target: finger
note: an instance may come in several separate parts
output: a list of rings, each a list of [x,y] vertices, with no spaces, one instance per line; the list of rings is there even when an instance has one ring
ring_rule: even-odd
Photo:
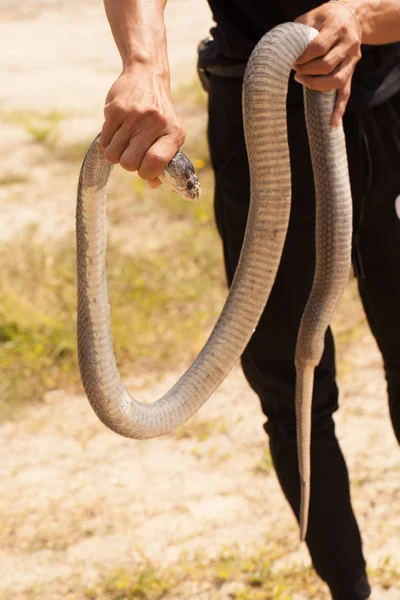
[[[151,146],[154,139],[154,135],[152,135],[150,131],[140,131],[133,136],[124,150],[119,160],[120,165],[126,170],[131,172],[138,171],[143,158],[148,150]]]
[[[342,44],[336,44],[324,57],[315,59],[302,64],[295,64],[293,67],[297,73],[308,75],[326,75],[332,73],[339,65],[343,60],[346,55],[346,50],[344,49]]]
[[[300,65],[325,56],[333,47],[337,41],[337,32],[330,27],[326,27],[321,29],[320,33],[312,40],[303,54],[296,60],[294,64],[296,67]]]
[[[104,152],[105,156],[110,163],[116,164],[120,161],[121,157],[129,144],[132,136],[131,129],[128,124],[124,122],[115,133],[109,143],[106,147]]]
[[[123,121],[110,120],[106,120],[103,125],[99,142],[102,149],[105,150],[110,143],[112,139],[116,132],[119,128]]]
[[[343,116],[345,112],[348,101],[350,96],[351,88],[351,79],[349,79],[345,86],[342,90],[339,90],[337,96],[334,111],[332,117],[332,126],[337,127],[341,124]]]
[[[175,137],[171,135],[167,135],[160,138],[153,144],[146,153],[140,165],[138,172],[139,176],[147,180],[152,180],[158,177],[179,149],[179,145]]]
[[[334,72],[328,75],[316,75],[312,76],[296,74],[294,79],[306,87],[319,91],[326,91],[334,89],[344,89],[347,82],[351,78],[356,62],[352,57],[346,57],[334,71]]]
[[[156,179],[146,181],[151,188],[155,189],[159,187],[162,183],[157,177]]]

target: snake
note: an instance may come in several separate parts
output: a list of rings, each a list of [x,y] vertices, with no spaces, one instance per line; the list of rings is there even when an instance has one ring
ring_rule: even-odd
[[[76,214],[77,269],[77,323],[79,367],[84,390],[95,413],[108,428],[120,435],[135,439],[153,438],[170,432],[194,415],[220,385],[238,361],[254,332],[268,300],[279,266],[287,233],[291,204],[291,175],[286,116],[286,101],[289,75],[296,59],[302,55],[319,31],[303,24],[284,23],[271,30],[259,42],[248,60],[243,82],[243,119],[251,182],[249,211],[243,244],[235,275],[222,311],[204,345],[193,363],[171,388],[160,398],[150,403],[142,403],[129,394],[120,377],[113,350],[106,271],[106,192],[112,166],[106,159],[96,137],[84,158],[79,178]],[[316,260],[313,284],[300,322],[294,359],[296,370],[295,406],[300,488],[300,507],[297,516],[300,523],[300,540],[304,540],[307,532],[310,500],[312,407],[314,371],[322,356],[325,334],[336,306],[349,279],[352,229],[352,203],[343,126],[331,127],[336,91],[322,92],[304,88],[305,113],[315,184],[316,216],[315,234]],[[185,198],[196,198],[200,191],[198,179],[190,162],[180,150],[159,177]]]

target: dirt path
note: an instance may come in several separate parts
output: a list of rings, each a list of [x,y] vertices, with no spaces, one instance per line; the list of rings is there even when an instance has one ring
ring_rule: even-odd
[[[292,550],[286,558],[308,564],[308,558],[303,548],[298,549],[296,525],[279,489],[275,476],[267,467],[259,467],[266,445],[258,403],[237,369],[193,421],[175,434],[159,439],[143,442],[125,440],[105,430],[97,420],[84,397],[64,397],[62,392],[48,394],[46,405],[34,411],[20,423],[3,425],[0,429],[1,478],[5,486],[0,498],[0,513],[2,545],[0,552],[0,597],[12,588],[15,600],[32,598],[23,591],[37,584],[51,585],[53,599],[61,598],[62,583],[82,573],[82,563],[90,581],[112,565],[132,565],[146,557],[164,564],[176,561],[182,551],[193,557],[198,552],[206,552],[208,557],[218,554],[222,547],[237,544],[242,553],[250,552],[267,538],[278,542],[286,537]],[[353,481],[353,499],[364,536],[365,549],[371,568],[386,560],[400,562],[400,457],[388,420],[383,378],[374,344],[369,337],[361,342],[362,351],[352,352],[346,364],[352,375],[342,386],[342,406],[337,419],[338,429]],[[400,597],[400,584],[393,582],[388,590],[377,589],[374,598],[388,600]],[[140,392],[140,398],[152,399],[167,389],[175,377],[171,376],[153,389]]]

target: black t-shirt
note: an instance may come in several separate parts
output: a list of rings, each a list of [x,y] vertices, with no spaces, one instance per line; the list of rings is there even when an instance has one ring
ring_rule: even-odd
[[[281,0],[277,1],[267,0],[208,0],[217,26],[210,31],[214,39],[211,60],[214,64],[225,64],[246,63],[255,45],[265,33],[278,24],[290,21],[322,4],[321,0]],[[357,109],[370,107],[385,101],[400,90],[400,43],[379,46],[362,46],[362,58],[357,65],[353,79],[349,108]],[[288,96],[289,102],[302,102],[302,87],[291,78]]]

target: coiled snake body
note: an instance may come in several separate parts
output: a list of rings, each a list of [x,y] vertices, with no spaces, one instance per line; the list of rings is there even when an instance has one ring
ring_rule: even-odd
[[[243,105],[245,133],[251,176],[251,200],[245,237],[239,263],[225,306],[207,342],[190,368],[166,394],[154,403],[145,405],[130,396],[120,379],[113,352],[105,265],[106,249],[106,186],[112,166],[104,158],[96,137],[84,160],[78,187],[77,214],[78,348],[81,376],[88,399],[99,418],[113,431],[130,438],[148,438],[161,435],[175,428],[194,414],[226,377],[246,347],[263,312],[276,276],[288,227],[291,199],[291,180],[286,121],[286,99],[288,78],[292,66],[318,32],[304,25],[286,23],[275,28],[260,41],[249,60],[244,78]],[[296,405],[301,498],[300,518],[301,540],[306,536],[310,488],[311,408],[314,369],[322,355],[325,334],[335,306],[348,280],[350,261],[352,206],[343,129],[330,126],[335,93],[321,93],[305,90],[305,108],[316,190],[316,271],[312,290],[300,324],[295,359],[297,376]],[[194,178],[189,188],[197,187]]]

